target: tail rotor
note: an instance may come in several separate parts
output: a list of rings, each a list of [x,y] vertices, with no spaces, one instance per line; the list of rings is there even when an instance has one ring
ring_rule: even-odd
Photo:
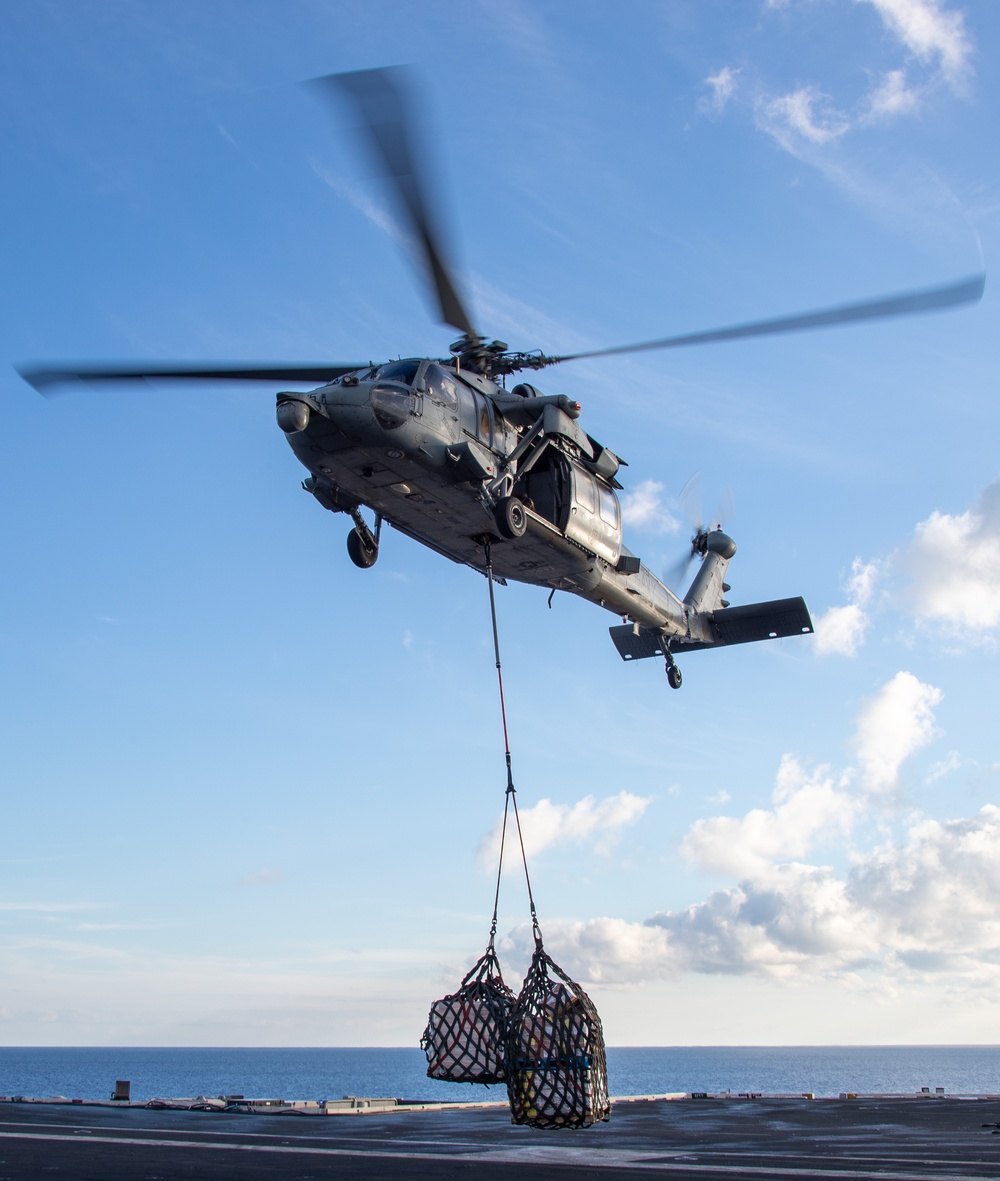
[[[706,523],[702,510],[700,471],[696,471],[685,484],[677,498],[677,507],[693,529],[688,550],[678,559],[665,569],[663,581],[668,587],[677,593],[685,584],[690,567],[695,560],[703,558],[706,552],[709,534],[722,528],[722,519],[730,519],[734,513],[734,502],[731,489],[727,488],[716,511]]]

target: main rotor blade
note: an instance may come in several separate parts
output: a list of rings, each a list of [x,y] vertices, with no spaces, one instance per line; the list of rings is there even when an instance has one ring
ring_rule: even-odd
[[[184,367],[151,364],[138,368],[119,366],[86,366],[53,368],[30,365],[16,369],[20,375],[40,393],[47,394],[53,386],[75,382],[92,382],[96,383],[134,381],[146,379],[202,381],[258,381],[307,383],[315,386],[327,383],[335,378],[368,367],[362,364],[353,366],[337,365],[296,366],[292,365]]]
[[[757,336],[786,333],[872,319],[902,316],[942,309],[981,300],[985,285],[985,274],[956,283],[889,296],[873,300],[835,306],[830,308],[623,346],[546,358],[546,364],[555,364],[571,360],[687,346]]]
[[[471,319],[459,295],[451,270],[445,260],[441,236],[435,224],[427,197],[428,187],[420,170],[419,157],[414,149],[415,129],[415,89],[408,84],[405,70],[397,66],[330,75],[314,81],[329,90],[346,92],[360,109],[371,148],[385,176],[391,181],[398,199],[419,241],[437,298],[443,322],[470,336],[476,335]]]

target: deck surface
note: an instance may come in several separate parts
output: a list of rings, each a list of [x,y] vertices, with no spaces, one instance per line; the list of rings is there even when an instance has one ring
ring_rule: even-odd
[[[646,1100],[618,1102],[609,1122],[581,1131],[543,1132],[511,1126],[506,1108],[406,1111],[341,1116],[233,1114],[23,1103],[0,1103],[0,1181],[29,1181],[41,1177],[81,1181],[252,1178],[304,1181],[321,1178],[374,1181],[466,1178],[477,1181],[553,1181],[581,1177],[602,1181],[649,1176],[684,1181],[732,1178],[849,1179],[1000,1178],[1000,1137],[991,1126],[1000,1121],[1000,1101],[931,1098]]]

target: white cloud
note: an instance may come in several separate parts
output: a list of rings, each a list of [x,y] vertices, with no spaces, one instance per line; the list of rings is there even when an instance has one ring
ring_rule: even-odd
[[[867,703],[858,719],[855,746],[862,769],[862,782],[868,790],[878,793],[889,791],[897,785],[902,764],[908,757],[927,744],[935,735],[933,708],[943,699],[940,690],[919,680],[910,672],[900,671]]]
[[[897,783],[902,763],[934,737],[934,708],[942,698],[939,690],[901,671],[866,704],[858,721],[856,743],[861,775],[849,768],[837,777],[824,767],[808,773],[792,754],[781,758],[769,809],[752,809],[740,818],[716,816],[694,822],[681,844],[682,852],[700,869],[730,875],[736,882],[686,907],[659,911],[640,923],[616,917],[546,923],[546,942],[565,969],[585,980],[623,985],[690,974],[755,976],[797,983],[836,979],[852,987],[895,988],[899,982],[933,973],[945,983],[1000,985],[1000,806],[988,805],[972,818],[911,820],[905,831],[863,852],[853,848],[875,793],[882,795]],[[524,960],[532,947],[530,926],[513,930],[501,949]],[[847,868],[808,863],[809,852],[824,844],[839,853]],[[575,826],[578,833],[593,832],[596,807],[584,800]],[[962,758],[954,751],[931,768],[929,782],[958,766]]]
[[[693,970],[704,972],[760,972],[778,976],[809,975],[857,967],[877,949],[877,925],[871,918],[857,914],[845,883],[828,868],[793,863],[775,868],[765,883],[747,880],[731,890],[720,891],[685,911],[655,915],[648,922],[667,931],[684,951]]]
[[[816,83],[809,83],[776,97],[766,89],[754,99],[757,127],[771,135],[787,152],[818,167],[831,180],[856,193],[872,187],[834,158],[831,149],[846,135],[861,128],[918,112],[942,80],[954,93],[964,93],[971,74],[972,44],[967,34],[962,13],[949,9],[943,0],[855,0],[874,8],[895,44],[907,54],[905,62],[887,70],[869,71],[872,81],[865,93],[836,101]],[[785,0],[770,0],[764,8],[773,10],[791,7]],[[872,38],[858,38],[859,55]]]
[[[583,922],[545,922],[546,944],[558,949],[557,957],[562,967],[589,981],[626,984],[675,975],[687,967],[687,958],[681,948],[675,947],[668,932],[653,925],[614,918],[598,918]],[[501,956],[526,964],[533,951],[534,939],[531,927],[526,924],[512,931],[500,941],[498,949]]]
[[[886,980],[910,973],[945,972],[1000,982],[1000,808],[989,804],[971,819],[924,820],[912,827],[900,843],[889,842],[860,858],[843,878],[828,867],[793,863],[773,867],[762,881],[750,878],[681,910],[659,912],[641,924],[614,918],[546,925],[547,940],[564,968],[590,981],[630,984],[683,973],[758,975],[801,983],[837,974],[853,980],[858,972],[880,968]],[[519,928],[505,942],[501,950],[523,954],[530,946],[530,928]]]
[[[832,608],[817,618],[815,647],[817,652],[824,654],[834,653],[851,656],[855,655],[864,638],[869,622],[868,610],[879,573],[879,565],[873,562],[866,564],[859,558],[855,558],[846,588],[850,601],[846,606]]]
[[[875,851],[851,873],[851,890],[857,904],[878,915],[883,928],[883,941],[917,963],[913,953],[929,957],[939,955],[980,958],[996,963],[1000,940],[1000,808],[988,804],[970,819],[938,820],[926,819],[911,827],[905,845],[889,844]]]
[[[1000,479],[986,488],[973,508],[955,516],[936,511],[917,526],[913,539],[895,555],[895,563],[910,580],[902,595],[903,603],[910,607],[919,621],[937,623],[968,640],[989,639],[984,633],[1000,628]]]
[[[867,616],[859,604],[853,603],[844,606],[831,608],[815,620],[815,650],[822,654],[834,653],[851,656],[855,655],[867,628]]]
[[[753,809],[740,818],[720,816],[696,821],[681,843],[681,852],[702,870],[742,877],[758,877],[766,874],[775,862],[804,856],[816,841],[833,832],[844,832],[849,829],[858,807],[857,801],[847,792],[845,778],[836,783],[823,767],[809,777],[792,754],[782,758],[773,795],[775,806],[772,810]]]
[[[921,626],[940,630],[951,639],[973,644],[995,644],[1000,626],[1000,478],[985,488],[973,507],[956,515],[937,511],[916,525],[912,538],[885,557],[866,563],[856,557],[845,587],[848,602],[816,616],[815,649],[820,654],[855,655],[866,637],[875,607],[892,607],[911,616]],[[881,584],[882,592],[876,604],[876,591]]]
[[[926,777],[926,783],[932,784],[962,766],[963,761],[958,751],[952,750],[944,759],[936,761],[929,767]]]
[[[704,80],[704,84],[712,90],[709,97],[702,99],[699,106],[702,111],[718,114],[722,112],[737,88],[737,79],[740,73],[739,69],[735,70],[728,66],[723,66],[716,75],[711,75]]]
[[[757,105],[758,126],[769,133],[789,152],[797,154],[804,141],[808,146],[824,145],[838,138],[851,128],[850,120],[833,106],[831,100],[815,86],[806,86],[775,98],[762,100]]]
[[[529,859],[553,846],[566,843],[580,844],[589,843],[597,853],[608,852],[623,828],[633,823],[643,814],[651,800],[625,791],[598,801],[590,795],[575,804],[556,804],[544,798],[532,807],[519,811],[525,854]],[[480,860],[494,864],[499,854],[502,826],[502,819],[480,845]],[[511,810],[507,823],[507,851],[505,859],[508,870],[515,873],[519,864],[514,817]]]
[[[652,479],[641,482],[633,488],[622,494],[620,498],[623,524],[637,528],[651,528],[661,532],[675,534],[681,529],[681,522],[663,504],[664,485]]]
[[[920,61],[926,64],[936,63],[941,74],[950,85],[959,90],[963,86],[971,69],[970,62],[972,47],[966,32],[963,13],[947,9],[941,0],[864,0],[877,10],[887,28],[900,39],[911,53]]]
[[[826,868],[794,864],[778,867],[765,885],[747,880],[732,889],[715,892],[706,900],[675,912],[661,912],[640,923],[611,918],[546,925],[546,939],[563,967],[589,981],[629,984],[691,972],[702,974],[762,975],[787,979],[808,978],[858,967],[878,951],[879,923],[874,916],[860,913],[850,898],[847,885]],[[501,946],[501,953],[524,957],[530,946],[530,927],[517,928]]]
[[[887,72],[883,77],[881,84],[871,91],[868,97],[868,111],[865,118],[869,120],[881,120],[916,111],[920,104],[920,97],[918,92],[908,86],[905,69],[898,69]]]

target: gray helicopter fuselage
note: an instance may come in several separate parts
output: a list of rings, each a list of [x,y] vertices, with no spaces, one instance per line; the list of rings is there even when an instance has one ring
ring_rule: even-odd
[[[624,547],[616,476],[621,460],[585,433],[576,421],[580,406],[565,396],[542,397],[532,386],[519,385],[509,392],[485,377],[442,362],[413,360],[390,363],[343,377],[308,394],[287,392],[278,395],[278,420],[296,456],[312,475],[303,485],[326,509],[351,513],[366,507],[397,529],[455,561],[486,571],[485,539],[489,540],[494,574],[498,577],[575,593],[636,624],[698,638],[690,609]],[[514,495],[525,505],[526,530],[512,539],[499,532],[494,508],[503,497]],[[719,606],[722,591],[714,586],[712,608]]]

